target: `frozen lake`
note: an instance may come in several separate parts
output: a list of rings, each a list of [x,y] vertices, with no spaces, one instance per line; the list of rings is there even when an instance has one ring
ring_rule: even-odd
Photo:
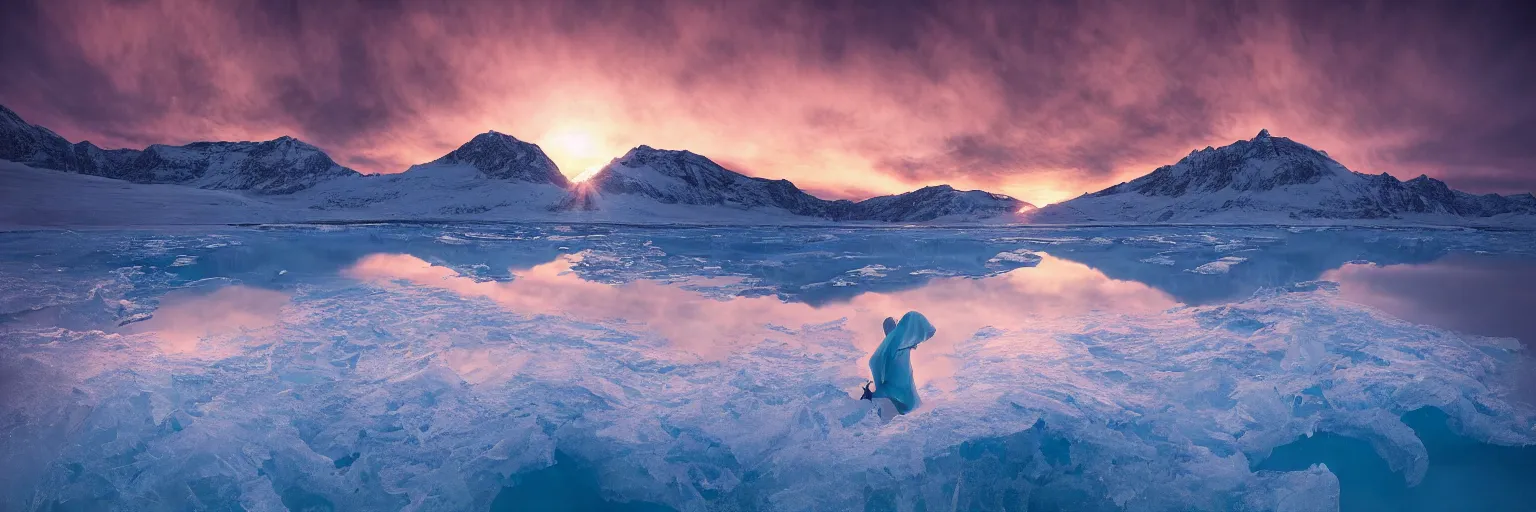
[[[671,228],[591,225],[393,224],[0,232],[0,510],[1335,510],[1521,510],[1526,483],[1535,478],[1536,388],[1529,350],[1536,334],[1536,233],[1512,231],[1252,227],[1066,228]],[[858,395],[885,318],[911,310],[927,315],[938,334],[912,352],[922,407],[886,422]]]

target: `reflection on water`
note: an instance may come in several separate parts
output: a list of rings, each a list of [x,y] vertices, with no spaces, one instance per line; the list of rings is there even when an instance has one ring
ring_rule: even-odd
[[[146,320],[129,324],[121,330],[126,334],[148,334],[161,351],[172,354],[194,354],[211,357],[227,357],[241,350],[235,343],[269,341],[274,333],[269,328],[277,323],[282,308],[289,303],[289,295],[282,292],[240,285],[220,287],[214,291],[179,290],[168,293],[161,300],[159,308]]]
[[[1389,265],[1348,264],[1326,273],[1323,279],[1340,282],[1340,295],[1346,299],[1371,306],[1408,321],[1478,335],[1515,338],[1528,349],[1522,360],[1515,392],[1517,399],[1536,405],[1536,358],[1529,349],[1536,346],[1536,278],[1536,261],[1484,255],[1458,253],[1430,263]]]
[[[1394,233],[1375,230],[1273,230],[1197,231],[1188,233],[1153,231],[1145,235],[1119,238],[1100,243],[1069,244],[1061,249],[1058,256],[1087,264],[1113,278],[1141,282],[1168,293],[1184,303],[1193,305],[1216,304],[1245,299],[1260,289],[1282,287],[1295,283],[1320,279],[1324,273],[1351,262],[1368,262],[1378,264],[1406,264],[1431,262],[1448,254],[1463,243],[1454,236],[1424,236],[1420,233]]]
[[[1536,342],[1536,284],[1536,262],[1466,254],[1455,254],[1432,263],[1396,265],[1349,264],[1326,273],[1323,278],[1339,282],[1342,297],[1381,309],[1397,317],[1467,333],[1517,338],[1529,347]]]
[[[1515,343],[1423,327],[1530,338],[1533,236],[1529,233],[1260,227],[883,229],[659,228],[592,226],[394,225],[230,229],[215,233],[0,233],[0,454],[0,509],[194,509],[483,510],[513,503],[585,504],[595,509],[654,503],[680,509],[794,510],[1063,508],[1247,510],[1298,498],[1313,506],[1358,483],[1303,439],[1354,438],[1355,459],[1384,462],[1370,477],[1431,486],[1464,449],[1438,450],[1418,424],[1397,421],[1408,410],[1442,410],[1468,444],[1520,444],[1536,438],[1536,410],[1511,401],[1505,376],[1520,374]],[[887,423],[854,398],[886,316],[923,311],[939,330],[912,355],[925,406]],[[1496,457],[1478,455],[1460,462],[1508,475]],[[1456,509],[1454,495],[1433,495],[1426,509]]]
[[[860,350],[872,351],[882,338],[881,320],[914,310],[939,320],[937,335],[913,355],[919,386],[932,382],[945,388],[943,379],[953,374],[950,358],[956,343],[970,338],[985,328],[1041,333],[1030,325],[1094,311],[1134,314],[1159,311],[1177,305],[1168,295],[1138,283],[1110,279],[1089,267],[1041,253],[1039,265],[985,278],[938,278],[911,290],[861,293],[846,301],[819,305],[782,301],[776,297],[714,297],[692,289],[709,281],[662,282],[641,280],[615,285],[586,280],[571,270],[583,257],[571,254],[515,273],[511,282],[480,281],[407,254],[377,254],[364,257],[344,273],[363,280],[396,282],[449,291],[463,297],[489,299],[513,313],[524,315],[553,315],[576,321],[618,324],[634,330],[654,334],[682,355],[720,360],[750,345],[774,344],[792,347],[797,351],[817,350],[776,328],[838,323]],[[526,362],[525,358],[488,349],[454,351],[447,360],[469,381],[501,380]],[[1022,337],[1019,352],[1052,350],[1054,342],[1047,337]],[[848,376],[863,376],[868,369],[847,367]]]

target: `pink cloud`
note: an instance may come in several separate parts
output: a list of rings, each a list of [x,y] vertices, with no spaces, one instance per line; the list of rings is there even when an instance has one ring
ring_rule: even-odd
[[[130,324],[123,329],[126,334],[146,334],[163,353],[208,357],[226,357],[239,353],[245,344],[273,341],[281,310],[291,302],[289,295],[282,292],[239,285],[225,287],[206,293],[179,291],[170,293],[161,299],[161,304],[148,320]]]
[[[32,3],[12,18],[6,69],[28,70],[0,80],[0,98],[24,115],[75,138],[126,146],[211,139],[266,139],[289,133],[314,142],[363,172],[395,172],[440,156],[477,133],[494,129],[542,144],[572,177],[639,144],[692,151],[729,162],[748,174],[784,179],[839,198],[894,193],[936,183],[1006,192],[1035,203],[1053,202],[1128,179],[1177,160],[1192,149],[1250,137],[1261,128],[1317,146],[1360,172],[1426,173],[1484,189],[1529,188],[1536,153],[1497,133],[1531,126],[1534,104],[1512,87],[1525,72],[1515,64],[1533,45],[1501,41],[1498,13],[1464,9],[1459,16],[1373,4],[1308,5],[1277,3],[1152,2],[864,4],[817,5],[794,2],[481,2],[379,6],[348,2],[281,3],[162,0],[105,3],[63,0]]]

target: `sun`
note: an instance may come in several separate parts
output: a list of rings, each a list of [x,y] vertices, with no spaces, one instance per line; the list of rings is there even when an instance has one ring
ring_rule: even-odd
[[[600,166],[595,166],[595,165],[587,168],[575,176],[569,179],[573,182],[578,183],[586,181],[598,173],[603,168]]]
[[[574,156],[591,156],[595,151],[595,145],[591,136],[587,132],[570,129],[556,130],[551,135],[551,143],[562,152]]]
[[[598,141],[590,131],[572,127],[561,127],[550,131],[542,138],[543,146],[548,154],[564,171],[580,169],[579,173],[570,178],[578,182],[591,177],[605,162],[605,157]]]

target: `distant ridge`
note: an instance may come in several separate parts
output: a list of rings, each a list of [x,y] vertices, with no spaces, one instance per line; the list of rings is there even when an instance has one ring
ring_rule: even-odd
[[[1215,148],[1207,147],[1133,180],[1040,209],[1005,195],[940,185],[858,201],[820,199],[788,181],[745,176],[696,153],[639,145],[594,173],[586,182],[572,183],[537,145],[494,131],[482,133],[441,157],[398,174],[365,176],[340,165],[317,147],[288,136],[260,142],[196,142],[180,146],[152,145],[144,149],[102,149],[89,142],[72,143],[47,128],[30,124],[10,109],[0,105],[0,159],[39,168],[147,184],[170,184],[275,198],[273,207],[296,210],[285,217],[422,219],[457,218],[530,219],[560,218],[636,222],[654,218],[680,222],[782,222],[788,220],[879,222],[1136,223],[1272,223],[1387,222],[1462,225],[1536,224],[1536,198],[1529,194],[1468,194],[1425,175],[1404,182],[1387,174],[1371,175],[1352,172],[1323,152],[1262,129],[1254,138]]]
[[[789,181],[750,177],[725,168],[697,153],[638,146],[608,165],[582,184],[573,184],[538,146],[496,131],[483,132],[442,157],[399,174],[366,176],[341,166],[316,147],[288,136],[264,142],[198,142],[180,146],[153,145],[143,150],[103,150],[87,142],[73,144],[48,129],[27,123],[14,112],[0,105],[0,158],[34,167],[92,175],[146,184],[172,184],[276,196],[294,195],[304,208],[336,216],[352,210],[360,215],[387,215],[393,218],[547,213],[586,212],[624,220],[662,210],[686,217],[690,207],[834,221],[924,222],[935,220],[969,221],[1008,216],[1031,205],[999,194],[934,186],[911,192],[859,201],[823,200],[805,192]],[[623,211],[611,211],[615,201],[625,204]],[[701,220],[717,214],[700,211]]]
[[[797,215],[840,221],[923,222],[938,220],[978,220],[1012,214],[1033,206],[1005,195],[977,191],[959,191],[947,185],[932,186],[901,194],[871,198],[860,202],[821,199],[803,191],[789,181],[750,177],[725,168],[705,157],[688,151],[661,150],[642,145],[633,149],[595,173],[562,203],[562,208],[588,211],[601,209],[605,197],[621,196],[642,197],[661,203],[746,208],[773,208]]]
[[[149,184],[175,184],[207,189],[242,190],[260,194],[286,194],[306,189],[329,179],[360,175],[356,171],[340,166],[321,150],[309,144],[287,136],[264,142],[197,142],[181,146],[152,145],[143,150],[122,149],[104,150],[89,142],[72,143],[48,129],[27,123],[10,109],[0,106],[0,159],[33,166]]]
[[[1369,175],[1351,171],[1324,153],[1287,138],[1273,136],[1264,129],[1251,139],[1238,141],[1224,147],[1196,150],[1173,165],[1163,166],[1139,178],[1032,212],[1027,217],[1030,221],[1067,223],[1090,222],[1285,222],[1331,220],[1363,221],[1392,220],[1456,223],[1456,219],[1485,219],[1536,214],[1536,200],[1530,193],[1505,196],[1495,194],[1475,195],[1450,189],[1444,182],[1423,176],[1404,182],[1387,174]]]

